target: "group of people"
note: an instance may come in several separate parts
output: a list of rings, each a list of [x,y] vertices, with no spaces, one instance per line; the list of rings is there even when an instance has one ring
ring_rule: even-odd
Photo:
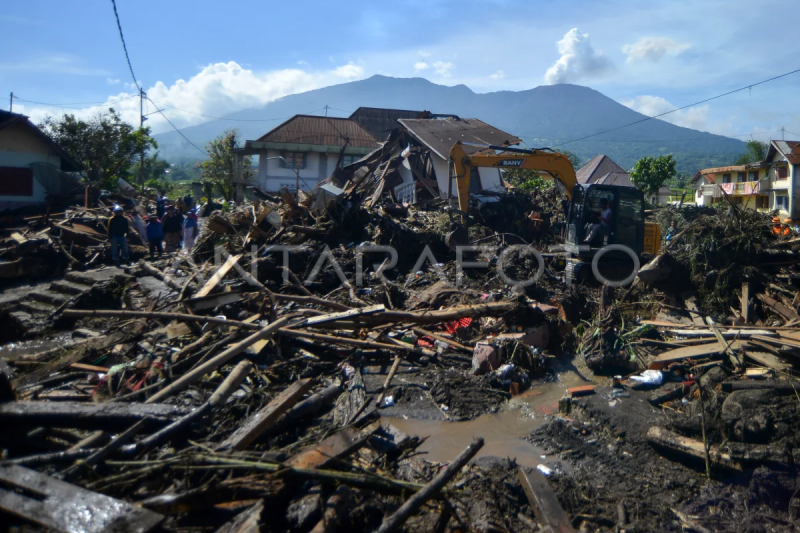
[[[799,223],[788,218],[783,219],[783,221],[776,215],[772,220],[773,226],[772,230],[775,235],[789,236],[793,234],[800,234],[800,225]]]
[[[159,258],[165,253],[173,253],[181,250],[185,254],[189,254],[199,233],[197,209],[191,194],[179,200],[172,206],[166,196],[159,197],[156,202],[156,213],[150,213],[144,220],[134,208],[130,217],[126,217],[122,206],[114,205],[112,217],[108,221],[108,235],[111,246],[112,261],[118,265],[121,256],[125,262],[129,262],[130,258],[127,236],[134,230],[149,247],[150,259],[154,260],[157,251]]]

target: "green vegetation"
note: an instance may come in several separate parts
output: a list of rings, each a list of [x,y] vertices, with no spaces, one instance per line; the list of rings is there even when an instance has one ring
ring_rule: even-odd
[[[42,131],[57,143],[74,159],[83,166],[89,182],[98,184],[102,188],[115,191],[119,177],[133,184],[139,181],[131,173],[131,167],[143,151],[146,156],[150,149],[157,148],[157,144],[151,136],[149,127],[140,130],[122,121],[120,115],[111,107],[107,112],[101,113],[87,121],[79,119],[69,113],[59,118],[48,117],[38,126]]]
[[[765,161],[768,148],[767,143],[755,140],[751,140],[746,142],[746,151],[733,163],[736,165],[741,165]]]
[[[543,178],[540,174],[535,171],[526,169],[504,169],[503,174],[504,179],[511,185],[522,191],[527,191],[548,189],[554,186],[553,180]]]
[[[233,129],[225,132],[205,145],[210,159],[199,163],[204,190],[208,198],[212,196],[211,192],[215,190],[226,200],[232,200],[235,192],[234,177],[235,173],[234,164],[234,150],[239,148],[239,130]],[[251,157],[243,157],[243,164],[246,168],[251,166]],[[252,172],[248,170],[243,173],[242,178],[246,179],[252,176]]]
[[[648,196],[653,197],[657,196],[660,188],[676,176],[676,163],[671,154],[657,157],[646,156],[638,161],[631,172],[631,182]]]

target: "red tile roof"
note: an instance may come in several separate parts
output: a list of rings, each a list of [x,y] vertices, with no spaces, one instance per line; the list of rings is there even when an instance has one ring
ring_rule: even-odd
[[[258,139],[262,142],[309,144],[328,146],[344,146],[367,147],[379,147],[378,142],[373,136],[356,122],[346,118],[325,117],[306,115],[296,115]]]

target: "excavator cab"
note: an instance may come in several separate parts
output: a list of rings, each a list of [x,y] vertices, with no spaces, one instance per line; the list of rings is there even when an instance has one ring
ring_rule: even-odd
[[[644,195],[640,190],[630,187],[591,184],[586,186],[576,185],[568,209],[564,237],[566,248],[571,256],[567,262],[567,279],[572,282],[588,280],[592,273],[592,262],[596,254],[602,253],[597,266],[603,277],[612,281],[620,281],[628,277],[645,251],[653,253],[658,250],[645,250],[645,235],[653,230],[645,223],[644,210]],[[611,245],[622,245],[626,250],[617,247],[607,248]]]

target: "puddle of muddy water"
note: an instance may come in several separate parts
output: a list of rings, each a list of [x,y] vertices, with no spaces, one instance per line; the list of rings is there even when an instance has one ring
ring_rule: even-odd
[[[46,351],[57,347],[68,346],[73,344],[71,333],[65,333],[55,337],[10,343],[0,346],[0,358],[5,359],[13,359],[28,355]]]
[[[388,417],[386,420],[407,434],[428,438],[416,451],[425,453],[425,458],[432,461],[449,462],[465,449],[474,437],[484,437],[485,444],[476,457],[492,456],[515,459],[518,464],[529,467],[535,467],[541,464],[551,467],[561,462],[557,457],[551,456],[544,457],[546,452],[522,439],[535,429],[545,423],[549,415],[557,414],[558,408],[558,400],[565,394],[566,388],[562,383],[545,383],[534,387],[522,394],[511,399],[501,412],[483,415],[471,421],[455,422]]]

